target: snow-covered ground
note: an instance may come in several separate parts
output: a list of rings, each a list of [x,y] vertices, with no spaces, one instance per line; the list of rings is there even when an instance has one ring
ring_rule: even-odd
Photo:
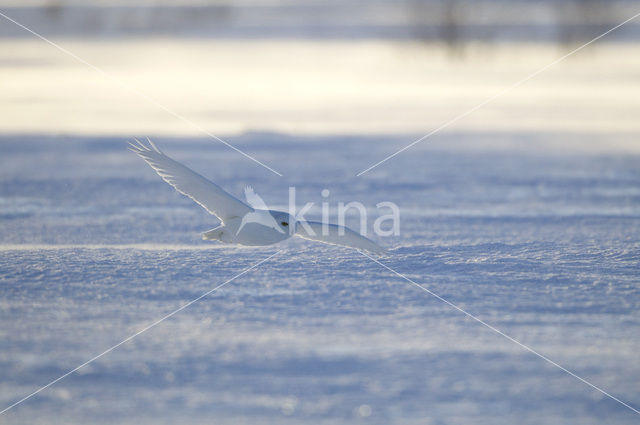
[[[249,424],[387,423],[564,424],[638,423],[638,415],[355,252],[296,239],[266,249],[230,248],[201,241],[199,233],[216,225],[215,219],[165,184],[138,158],[127,150],[123,137],[3,135],[0,146],[0,409],[10,404],[277,251],[282,253],[4,414],[0,423]],[[272,133],[248,133],[226,139],[285,175],[281,178],[209,138],[155,138],[165,151],[239,196],[248,183],[272,206],[286,207],[288,186],[296,186],[299,204],[322,201],[320,190],[330,189],[329,204],[360,200],[376,218],[376,202],[393,201],[401,208],[401,236],[377,240],[392,251],[382,262],[635,407],[640,406],[640,365],[638,361],[640,322],[640,156],[629,154],[556,149],[560,146],[605,145],[613,136],[522,132],[452,132],[417,146],[358,178],[355,174],[412,140],[409,136],[296,136]]]

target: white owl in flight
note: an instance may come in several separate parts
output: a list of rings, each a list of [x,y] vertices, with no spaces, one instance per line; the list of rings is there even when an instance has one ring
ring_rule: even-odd
[[[192,199],[221,221],[221,225],[202,234],[204,240],[216,240],[226,243],[253,246],[261,246],[274,244],[295,236],[330,244],[339,245],[381,254],[387,252],[372,241],[346,227],[332,224],[327,225],[320,222],[299,221],[288,213],[268,209],[265,203],[250,186],[245,189],[245,196],[249,205],[234,197],[212,182],[161,152],[150,139],[148,146],[136,140],[137,144],[130,143],[130,149],[149,164],[163,180],[173,186],[176,190]]]

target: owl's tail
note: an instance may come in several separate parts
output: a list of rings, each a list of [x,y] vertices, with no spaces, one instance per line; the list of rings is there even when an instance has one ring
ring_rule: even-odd
[[[224,224],[217,227],[206,232],[202,236],[203,240],[217,240],[226,243],[231,243],[233,235],[229,231]]]

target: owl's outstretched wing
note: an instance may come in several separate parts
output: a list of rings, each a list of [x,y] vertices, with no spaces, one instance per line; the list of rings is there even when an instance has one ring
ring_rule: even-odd
[[[214,215],[224,222],[227,218],[236,217],[241,217],[254,210],[241,201],[226,192],[220,187],[194,171],[167,156],[159,150],[150,139],[148,146],[136,140],[137,144],[130,143],[130,149],[148,163],[164,181],[168,183],[181,193],[189,197],[206,209],[209,213]]]
[[[369,239],[346,227],[333,224],[324,225],[327,229],[323,232],[323,223],[318,222],[304,221],[309,228],[308,230],[302,222],[297,222],[296,236],[306,239],[317,241],[324,243],[343,246],[367,251],[381,255],[386,254],[387,251]]]

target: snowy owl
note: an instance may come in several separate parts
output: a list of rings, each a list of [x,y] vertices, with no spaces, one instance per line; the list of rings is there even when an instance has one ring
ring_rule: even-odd
[[[137,140],[137,144],[130,143],[130,149],[151,166],[163,180],[172,186],[179,192],[189,197],[221,221],[221,225],[202,234],[204,240],[215,240],[225,243],[252,246],[261,246],[274,244],[295,236],[334,245],[339,245],[381,254],[387,252],[369,239],[343,226],[298,220],[286,212],[270,210],[250,186],[245,189],[245,196],[249,205],[234,197],[212,182],[161,152],[150,139],[148,146]]]

